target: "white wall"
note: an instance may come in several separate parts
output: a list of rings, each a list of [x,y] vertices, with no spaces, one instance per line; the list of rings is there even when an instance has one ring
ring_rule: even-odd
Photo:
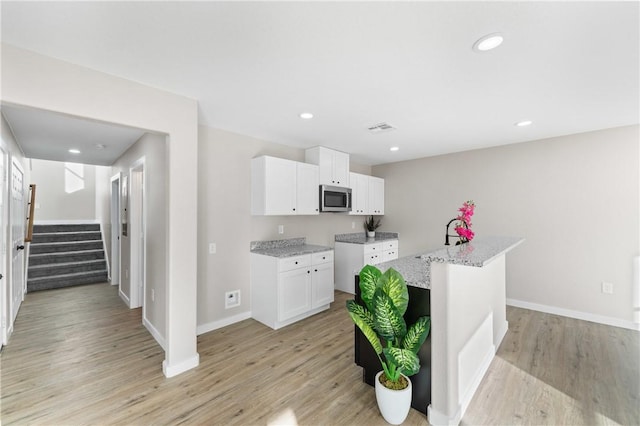
[[[167,171],[168,225],[165,271],[167,275],[166,332],[165,358],[162,371],[169,377],[198,365],[196,329],[196,300],[197,258],[194,254],[197,240],[197,168],[198,142],[197,101],[190,99],[11,46],[2,43],[1,73],[2,101],[15,105],[33,107],[163,133],[168,135]]]
[[[639,126],[631,126],[524,143],[377,166],[373,167],[373,174],[386,179],[385,219],[389,227],[401,234],[400,255],[404,256],[444,245],[445,223],[456,215],[456,210],[466,199],[474,199],[477,205],[473,225],[476,235],[510,235],[526,237],[526,242],[507,255],[507,297],[514,303],[523,302],[536,309],[552,309],[556,312],[579,317],[583,314],[595,321],[632,327],[632,259],[640,253],[640,225]],[[601,281],[614,283],[614,295],[601,294]]]
[[[145,157],[145,173],[144,192],[146,199],[146,243],[145,247],[146,261],[146,289],[144,302],[146,310],[146,318],[164,342],[166,332],[166,319],[164,309],[166,302],[166,275],[164,267],[166,259],[166,223],[167,201],[165,194],[166,186],[166,136],[146,133],[115,162],[111,170],[110,177],[121,171],[123,177],[128,176],[129,186],[131,181],[130,168],[140,158]],[[121,236],[121,269],[131,271],[130,253],[131,249],[131,235]],[[130,299],[130,279],[123,273],[121,277],[121,289]],[[154,300],[150,300],[152,290],[155,294]],[[129,227],[131,219],[129,215]]]
[[[262,155],[267,155],[304,162],[304,150],[290,147],[216,129],[200,126],[199,135],[198,275],[198,329],[202,332],[217,328],[247,316],[250,311],[250,260],[249,253],[251,241],[306,237],[308,243],[333,246],[335,233],[363,232],[362,223],[365,217],[328,213],[312,216],[252,216],[250,212],[251,174],[250,163],[252,158]],[[241,307],[225,310],[224,305],[224,292],[241,289]],[[351,164],[351,171],[370,174],[370,167]],[[208,255],[208,244],[214,242],[217,246],[217,254]],[[278,225],[284,225],[284,234],[278,234]],[[379,230],[388,230],[383,219],[383,225]]]
[[[73,192],[66,192],[66,163],[62,162],[31,159],[31,183],[36,185],[36,209],[34,215],[35,221],[66,220],[79,220],[94,221],[96,217],[96,166],[79,164],[83,172],[84,188]]]

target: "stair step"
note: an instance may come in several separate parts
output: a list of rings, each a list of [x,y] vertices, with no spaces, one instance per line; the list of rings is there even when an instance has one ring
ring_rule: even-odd
[[[104,250],[100,249],[93,250],[73,251],[63,252],[59,252],[36,254],[30,253],[29,266],[47,265],[71,262],[77,262],[91,260],[104,259],[105,257]]]
[[[78,262],[71,262],[55,264],[47,264],[35,266],[30,266],[28,270],[28,278],[32,278],[49,277],[74,273],[89,272],[106,271],[106,261],[103,259],[99,260],[93,260]]]
[[[33,279],[29,278],[27,282],[27,291],[29,292],[52,289],[86,284],[103,283],[108,279],[106,270],[101,272],[83,273],[74,273],[55,276],[42,277]]]
[[[69,232],[100,231],[100,224],[50,224],[46,225],[42,224],[35,224],[34,227],[34,233]]]
[[[97,240],[89,241],[67,242],[47,243],[32,243],[30,246],[30,254],[39,254],[63,252],[81,251],[90,250],[96,250],[103,249],[103,244],[101,239]]]
[[[92,231],[82,231],[80,232],[65,232],[43,233],[33,234],[32,244],[34,243],[36,244],[52,242],[71,242],[76,241],[101,240],[101,233]]]

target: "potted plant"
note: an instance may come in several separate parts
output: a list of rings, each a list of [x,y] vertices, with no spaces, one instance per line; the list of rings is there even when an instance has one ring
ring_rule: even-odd
[[[364,226],[364,227],[367,232],[367,236],[370,238],[374,238],[375,236],[375,230],[381,225],[381,221],[379,218],[376,222],[372,214],[369,218],[365,219]]]
[[[388,423],[399,424],[405,420],[409,412],[412,392],[409,376],[416,374],[420,368],[420,362],[417,353],[430,332],[430,318],[426,316],[420,317],[415,323],[408,327],[403,317],[408,305],[409,299],[407,286],[401,274],[391,267],[384,273],[374,266],[366,265],[359,274],[361,297],[364,303],[360,304],[354,300],[347,300],[347,309],[351,318],[371,344],[381,363],[383,370],[376,375],[375,380],[376,398],[381,414]]]

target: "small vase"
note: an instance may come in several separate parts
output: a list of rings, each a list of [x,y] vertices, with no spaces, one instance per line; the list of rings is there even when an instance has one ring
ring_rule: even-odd
[[[400,390],[394,390],[386,388],[379,380],[380,375],[385,372],[381,371],[375,377],[375,390],[377,403],[383,418],[389,423],[393,425],[398,425],[404,422],[409,413],[411,407],[412,391],[412,382],[405,376],[409,384],[407,388]]]
[[[367,237],[371,238],[375,238],[375,231],[367,231]]]

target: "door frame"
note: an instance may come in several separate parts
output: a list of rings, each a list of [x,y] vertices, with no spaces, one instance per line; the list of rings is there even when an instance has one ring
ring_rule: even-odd
[[[8,285],[9,281],[7,255],[8,219],[8,208],[9,204],[8,199],[8,154],[3,143],[0,143],[0,167],[2,167],[2,172],[0,176],[0,196],[3,201],[0,207],[0,272],[3,276],[0,280],[0,348],[8,343],[9,312],[11,311],[8,301],[9,297],[9,289]]]
[[[121,273],[121,212],[120,208],[121,204],[121,179],[122,173],[121,172],[111,177],[110,195],[111,231],[111,252],[110,275],[110,285],[118,285],[120,291]]]
[[[146,319],[146,303],[145,303],[146,293],[146,200],[144,188],[145,178],[145,157],[143,156],[132,164],[129,169],[129,185],[130,189],[129,193],[130,233],[129,232],[131,246],[130,255],[130,292],[131,308],[143,307],[143,320]]]

